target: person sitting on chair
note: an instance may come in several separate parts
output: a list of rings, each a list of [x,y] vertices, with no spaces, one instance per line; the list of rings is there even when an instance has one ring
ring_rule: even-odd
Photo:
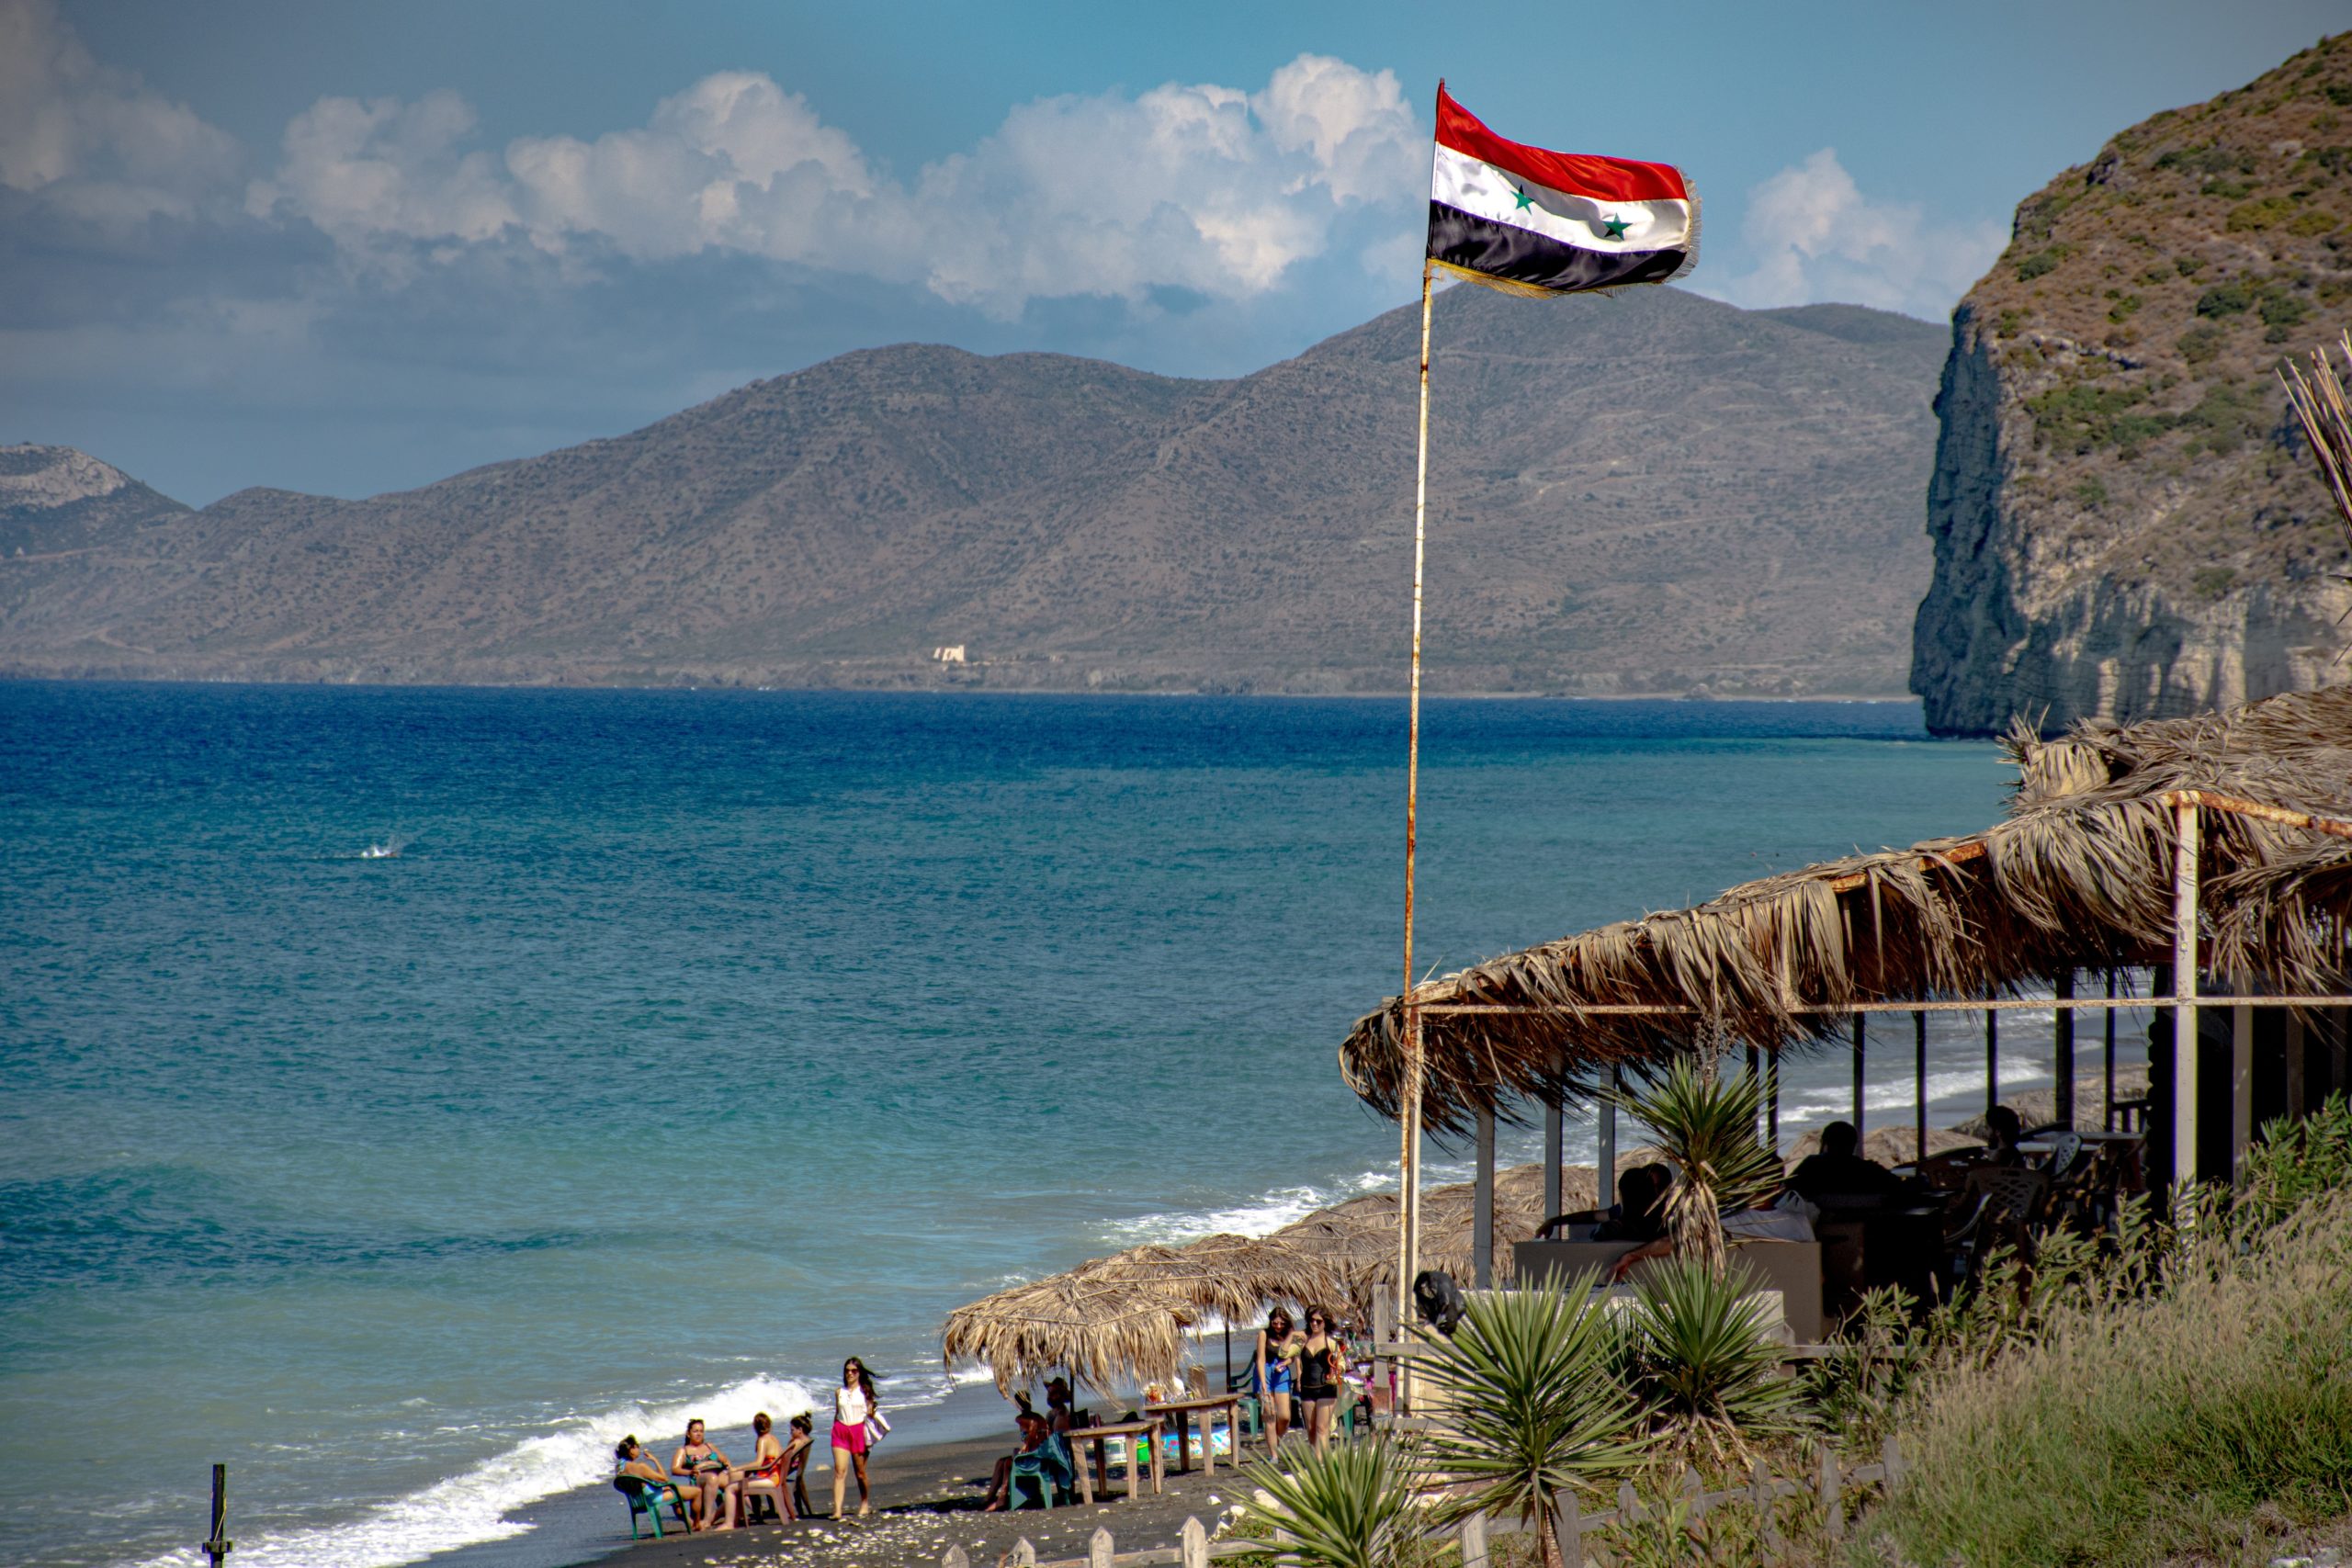
[[[1012,1468],[1018,1457],[1041,1451],[1050,1442],[1053,1433],[1046,1418],[1024,1404],[1017,1413],[1016,1421],[1020,1435],[1020,1446],[1016,1453],[1001,1457],[997,1461],[990,1484],[983,1502],[983,1511],[1002,1511],[1010,1502]],[[1049,1486],[1054,1483],[1049,1476],[1044,1482]]]
[[[1985,1147],[1987,1152],[1980,1164],[2006,1168],[2025,1164],[2024,1156],[2018,1147],[2023,1136],[2022,1123],[2018,1112],[2007,1105],[1996,1105],[1987,1111],[1984,1120],[1986,1130]]]
[[[1672,1186],[1672,1175],[1663,1164],[1652,1163],[1631,1168],[1619,1179],[1620,1201],[1592,1235],[1595,1241],[1620,1241],[1654,1242],[1664,1235],[1664,1204]]]
[[[1806,1199],[1817,1202],[1825,1196],[1877,1196],[1893,1190],[1897,1180],[1886,1168],[1860,1155],[1860,1134],[1854,1124],[1838,1120],[1822,1128],[1819,1152],[1800,1162],[1787,1185]]]
[[[632,1434],[622,1438],[616,1446],[616,1480],[628,1479],[640,1482],[647,1503],[656,1508],[666,1503],[674,1506],[680,1516],[687,1520],[690,1532],[696,1527],[698,1495],[677,1486],[662,1468],[654,1455]]]

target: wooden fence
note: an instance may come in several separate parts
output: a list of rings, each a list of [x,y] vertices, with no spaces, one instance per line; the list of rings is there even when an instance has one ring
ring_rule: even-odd
[[[1708,1493],[1695,1472],[1685,1470],[1677,1499],[1687,1521],[1694,1524],[1720,1507],[1744,1506],[1756,1509],[1759,1531],[1776,1550],[1783,1545],[1776,1523],[1777,1505],[1784,1498],[1803,1497],[1818,1511],[1832,1540],[1844,1535],[1844,1496],[1849,1488],[1875,1483],[1894,1484],[1905,1472],[1896,1442],[1889,1438],[1877,1462],[1849,1467],[1826,1445],[1820,1450],[1813,1475],[1803,1478],[1775,1477],[1758,1461],[1746,1486]],[[1266,1553],[1262,1543],[1235,1540],[1213,1543],[1198,1517],[1185,1518],[1177,1547],[1117,1552],[1112,1532],[1100,1527],[1092,1532],[1087,1556],[1040,1564],[1032,1543],[1022,1538],[1000,1562],[1001,1568],[1144,1568],[1148,1565],[1177,1564],[1182,1568],[1207,1568],[1212,1560]],[[1586,1514],[1571,1491],[1555,1495],[1555,1525],[1563,1568],[1585,1568],[1587,1534],[1654,1517],[1658,1506],[1644,1506],[1629,1481],[1620,1484],[1615,1509]],[[1453,1529],[1461,1546],[1461,1568],[1490,1568],[1489,1538],[1526,1530],[1523,1522],[1473,1516]],[[941,1568],[973,1568],[966,1550],[952,1546],[943,1556]]]

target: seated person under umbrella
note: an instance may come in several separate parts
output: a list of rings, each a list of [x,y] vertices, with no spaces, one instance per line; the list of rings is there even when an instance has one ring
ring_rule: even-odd
[[[1009,1506],[1012,1470],[1018,1457],[1044,1453],[1044,1484],[1050,1486],[1067,1485],[1074,1477],[1053,1445],[1056,1437],[1046,1416],[1035,1411],[1023,1401],[1016,1416],[1021,1439],[1018,1452],[999,1458],[983,1506],[985,1511],[1000,1511]]]
[[[1898,1184],[1892,1171],[1860,1154],[1860,1134],[1853,1124],[1838,1120],[1822,1128],[1819,1151],[1802,1161],[1789,1179],[1789,1187],[1806,1199],[1818,1204],[1825,1197],[1880,1196],[1894,1190]]]
[[[1589,1239],[1597,1241],[1653,1241],[1663,1234],[1663,1201],[1671,1185],[1671,1175],[1663,1165],[1656,1163],[1627,1168],[1618,1179],[1619,1201],[1605,1212],[1597,1210],[1554,1216],[1539,1229],[1538,1239],[1554,1239],[1567,1225],[1598,1218],[1599,1222]]]

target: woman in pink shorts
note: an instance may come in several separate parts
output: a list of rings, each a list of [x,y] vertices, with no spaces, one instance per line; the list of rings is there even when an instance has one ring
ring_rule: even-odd
[[[866,1457],[869,1444],[867,1423],[879,1412],[874,1380],[858,1358],[852,1356],[844,1363],[841,1386],[835,1390],[835,1415],[831,1435],[833,1461],[833,1520],[842,1520],[847,1475],[854,1464],[860,1502],[859,1517],[871,1514]]]

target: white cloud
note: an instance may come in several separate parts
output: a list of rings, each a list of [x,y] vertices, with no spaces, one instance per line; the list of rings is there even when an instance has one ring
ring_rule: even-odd
[[[101,66],[62,21],[51,0],[0,0],[0,186],[41,194],[50,203],[89,220],[134,220],[159,212],[187,217],[233,175],[239,154],[235,141],[184,107],[152,92],[136,75]]]
[[[1302,54],[1254,94],[1225,85],[1169,84],[1138,96],[1059,96],[1019,107],[980,144],[927,166],[905,185],[873,168],[854,141],[763,74],[719,73],[660,103],[645,125],[597,137],[518,138],[499,157],[463,148],[472,117],[454,96],[439,93],[412,104],[323,99],[289,125],[277,174],[251,186],[247,207],[254,215],[311,221],[358,257],[415,264],[415,246],[468,246],[523,237],[542,251],[568,253],[585,241],[640,261],[719,251],[922,283],[942,299],[1009,318],[1031,299],[1091,294],[1137,299],[1165,287],[1232,300],[1261,296],[1330,244],[1335,221],[1350,208],[1417,201],[1424,140],[1390,73],[1368,73],[1336,59]]]
[[[1826,148],[1769,177],[1751,190],[1740,235],[1752,268],[1719,285],[1700,284],[1701,289],[1750,309],[1826,301],[1857,303],[1932,318],[1942,317],[1998,254],[2007,238],[2000,225],[1990,220],[1948,226],[1930,223],[1918,205],[1873,202],[1863,195],[1831,149]]]
[[[495,237],[516,220],[501,172],[487,152],[459,151],[459,142],[475,129],[473,112],[456,94],[437,91],[410,105],[392,99],[322,98],[289,123],[283,137],[281,164],[274,179],[250,185],[245,208],[255,218],[299,214],[346,246],[386,235],[429,241],[479,242]]]

